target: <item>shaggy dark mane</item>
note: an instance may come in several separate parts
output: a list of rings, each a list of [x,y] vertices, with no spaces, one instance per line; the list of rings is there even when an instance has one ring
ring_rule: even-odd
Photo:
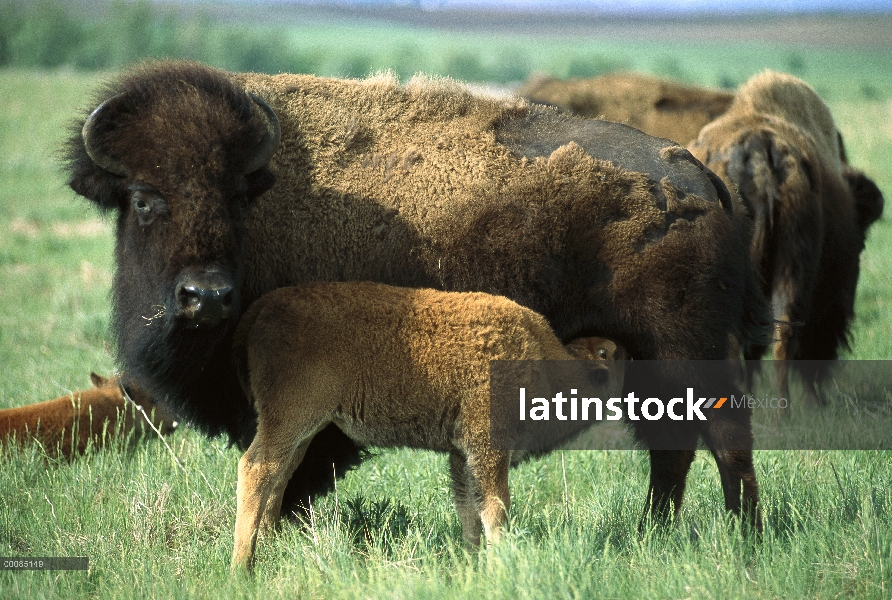
[[[230,133],[212,132],[219,137],[230,138],[226,150],[232,165],[244,164],[250,151],[266,133],[266,127],[257,114],[256,106],[244,89],[234,85],[226,73],[194,62],[176,61],[172,62],[148,62],[137,66],[100,86],[92,96],[87,108],[69,126],[69,135],[62,147],[61,158],[72,190],[95,202],[102,212],[119,208],[126,199],[126,178],[112,175],[95,164],[86,152],[82,135],[82,126],[93,110],[105,101],[118,95],[126,95],[127,100],[115,116],[113,126],[102,132],[105,150],[120,155],[132,165],[155,161],[156,155],[144,149],[145,156],[136,156],[131,136],[121,134],[129,128],[141,131],[148,130],[151,137],[161,140],[178,138],[180,126],[199,130],[206,120],[203,116],[208,110],[215,111],[221,106],[227,107],[233,118],[228,121],[236,125]],[[140,110],[151,103],[165,103],[164,120],[141,125],[139,121]],[[267,168],[252,175],[252,185],[248,195],[258,195],[270,188],[274,180]],[[194,90],[214,102],[201,105],[187,105],[167,102],[188,90]]]

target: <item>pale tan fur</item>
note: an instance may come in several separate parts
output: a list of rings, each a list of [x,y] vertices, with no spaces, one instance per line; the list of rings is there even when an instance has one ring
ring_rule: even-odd
[[[22,444],[32,439],[39,442],[49,456],[60,454],[66,458],[83,453],[91,442],[97,449],[112,439],[146,431],[150,429],[144,418],[124,396],[118,377],[106,378],[91,372],[92,389],[74,391],[56,399],[13,408],[0,410],[0,443],[15,443]],[[136,388],[130,387],[131,399],[153,418],[154,425],[164,434],[171,432],[177,425],[177,416],[164,406],[155,404],[149,397]]]
[[[589,338],[573,341],[567,351],[541,316],[505,298],[478,293],[453,293],[424,289],[399,288],[373,283],[320,283],[274,291],[253,303],[239,324],[233,353],[242,386],[258,414],[258,433],[239,463],[238,502],[232,568],[251,567],[257,534],[273,527],[278,521],[283,492],[314,434],[332,422],[361,445],[404,446],[448,452],[456,506],[467,545],[479,547],[481,524],[488,543],[498,540],[510,502],[507,477],[512,452],[492,449],[490,440],[489,365],[491,360],[572,360],[576,358],[605,361],[604,394],[618,396],[622,387],[624,350],[606,340]]]
[[[826,164],[824,166],[839,175],[842,171],[841,151],[838,131],[829,108],[816,92],[808,84],[792,75],[768,70],[753,77],[738,90],[734,102],[726,113],[725,120],[730,121],[737,118],[752,119],[757,115],[764,118],[770,118],[798,129],[801,135],[812,138],[815,148],[822,156]]]

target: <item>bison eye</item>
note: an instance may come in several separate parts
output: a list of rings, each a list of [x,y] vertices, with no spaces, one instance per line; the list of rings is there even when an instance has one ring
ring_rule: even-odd
[[[160,195],[155,192],[149,191],[142,189],[137,189],[132,192],[131,202],[133,209],[136,214],[140,226],[149,226],[158,216],[166,215],[168,211],[166,201]]]
[[[602,348],[598,350],[598,354],[599,358],[604,359],[606,359],[607,355],[607,354],[606,350]]]

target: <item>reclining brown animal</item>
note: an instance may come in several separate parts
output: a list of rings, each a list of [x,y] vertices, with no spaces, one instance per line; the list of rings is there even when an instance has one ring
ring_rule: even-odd
[[[321,283],[275,290],[253,303],[238,325],[233,351],[239,381],[258,414],[258,432],[239,464],[233,569],[252,566],[257,533],[271,529],[278,521],[284,489],[314,435],[331,422],[361,445],[404,446],[448,452],[455,500],[466,544],[479,547],[481,525],[489,543],[498,540],[510,502],[507,478],[512,452],[493,449],[490,438],[489,366],[491,360],[578,359],[604,360],[603,397],[620,395],[624,371],[622,359],[626,353],[610,341],[588,338],[571,343],[567,352],[542,316],[501,296],[393,287],[375,283]]]
[[[82,454],[91,442],[94,448],[101,447],[113,438],[142,432],[151,429],[142,413],[151,416],[154,425],[163,435],[172,431],[177,427],[177,416],[162,405],[156,404],[138,388],[132,386],[125,392],[118,376],[108,379],[92,372],[90,377],[94,387],[86,390],[76,391],[53,400],[0,410],[0,444],[14,443],[23,444],[30,440],[36,440],[50,457],[61,455],[68,459],[77,454]]]

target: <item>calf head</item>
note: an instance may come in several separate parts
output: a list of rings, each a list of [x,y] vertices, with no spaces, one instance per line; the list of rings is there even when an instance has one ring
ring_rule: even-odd
[[[199,367],[203,357],[228,330],[238,313],[242,267],[243,221],[252,199],[271,187],[275,178],[266,166],[280,139],[279,122],[273,110],[262,100],[233,85],[224,73],[190,63],[156,65],[151,63],[135,69],[101,92],[98,105],[73,133],[67,145],[71,187],[106,212],[117,212],[116,251],[117,268],[113,286],[114,313],[113,324],[120,356],[127,374],[138,378],[148,370],[156,380],[175,375],[173,363],[178,361],[186,371]]]

